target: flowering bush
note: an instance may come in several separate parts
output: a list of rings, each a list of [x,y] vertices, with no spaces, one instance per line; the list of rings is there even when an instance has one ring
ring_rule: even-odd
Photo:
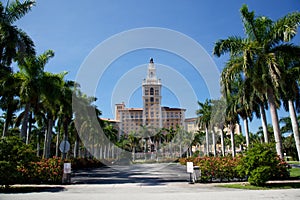
[[[239,176],[236,170],[236,166],[240,163],[241,157],[232,158],[230,157],[198,157],[196,158],[183,158],[178,161],[182,164],[184,164],[187,162],[193,162],[194,166],[198,166],[201,171],[200,177],[199,178],[200,182],[225,181],[225,180],[230,181],[235,179],[239,179],[244,178]]]
[[[19,166],[18,171],[22,173],[24,179],[23,182],[28,183],[38,183],[36,184],[43,183],[56,184],[61,183],[62,179],[63,171],[63,161],[59,158],[55,157],[47,159],[43,159],[37,162],[32,162],[30,163],[26,166]]]
[[[25,145],[20,138],[16,137],[3,137],[5,138],[0,138],[0,186],[3,186],[8,187],[13,184],[19,183],[22,178],[22,173],[19,172],[18,169],[19,166],[24,166],[28,165],[29,162],[34,161],[38,159],[35,155],[35,153],[33,149],[30,145]]]

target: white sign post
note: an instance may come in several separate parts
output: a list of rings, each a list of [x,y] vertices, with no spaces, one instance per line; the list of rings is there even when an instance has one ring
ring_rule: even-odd
[[[71,182],[71,163],[64,163],[64,167],[62,181],[63,184],[70,184]]]
[[[193,162],[187,162],[187,173],[191,174],[190,175],[190,182],[188,183],[193,184],[194,182],[192,180],[192,174],[194,173],[194,169]]]

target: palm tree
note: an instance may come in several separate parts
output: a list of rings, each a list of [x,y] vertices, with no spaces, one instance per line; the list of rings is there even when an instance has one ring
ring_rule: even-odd
[[[197,121],[198,125],[200,128],[204,128],[206,133],[206,155],[209,155],[209,134],[208,130],[211,118],[211,109],[212,111],[211,104],[211,100],[206,99],[204,103],[202,103],[198,101],[198,104],[200,108],[196,111],[196,113],[198,117]]]
[[[24,116],[21,129],[21,138],[25,139],[27,134],[27,130],[29,117],[29,113],[32,108],[38,104],[40,98],[41,92],[45,92],[49,89],[49,85],[45,85],[47,82],[42,83],[42,79],[44,75],[44,69],[47,62],[54,56],[54,51],[49,50],[37,57],[27,57],[21,65],[19,65],[20,71],[16,75],[17,78],[20,84],[20,98],[21,102],[25,105],[24,112],[23,116]],[[46,91],[40,91],[43,87]],[[55,94],[51,97],[54,98]]]
[[[217,128],[220,132],[221,146],[222,155],[225,156],[225,152],[224,133],[224,129],[226,121],[226,101],[224,97],[219,98],[221,99],[216,100],[212,100],[212,111],[211,126],[212,124],[213,128]]]
[[[230,133],[231,143],[232,157],[235,157],[236,155],[235,139],[234,135],[235,133],[236,123],[237,125],[239,121],[237,111],[236,113],[236,109],[237,103],[235,97],[228,94],[226,96],[226,105],[227,103],[226,111],[226,115],[225,120],[227,125],[228,123],[228,130]]]
[[[16,80],[13,74],[9,74],[5,79],[1,81],[0,88],[0,108],[4,111],[6,112],[4,125],[3,129],[2,136],[3,137],[7,136],[8,129],[12,124],[12,119],[15,112],[18,111],[19,107],[19,100],[20,99],[16,98],[18,94],[18,90]]]
[[[253,90],[251,83],[247,77],[243,79],[243,75],[238,71],[234,71],[237,69],[241,69],[243,64],[243,58],[241,57],[231,57],[231,58],[228,63],[227,61],[226,67],[222,70],[221,80],[224,87],[224,90],[228,90],[224,92],[225,98],[228,93],[235,96],[236,103],[235,108],[235,112],[243,119],[244,123],[246,142],[247,148],[249,145],[249,132],[248,119],[252,120],[252,109],[253,105],[251,105],[251,101],[250,97]],[[231,83],[235,80],[235,84]]]
[[[128,135],[128,139],[131,147],[132,156],[132,160],[135,161],[135,156],[136,150],[138,146],[141,139],[142,138],[139,138],[137,133],[133,132],[132,132]]]
[[[63,139],[65,141],[67,141],[69,136],[68,132],[70,124],[72,123],[73,114],[72,105],[72,96],[76,83],[73,81],[62,81],[61,91],[59,97],[59,107],[60,105],[59,112],[59,118],[63,127],[63,134],[64,132]],[[66,157],[66,153],[63,153],[62,159],[65,159]]]
[[[47,130],[45,138],[44,149],[44,157],[49,159],[50,155],[50,150],[51,146],[52,138],[53,127],[55,122],[58,117],[58,112],[60,107],[60,103],[59,98],[56,97],[56,95],[60,95],[62,83],[64,80],[65,73],[58,74],[54,74],[47,72],[45,72],[42,77],[40,81],[42,83],[41,86],[41,94],[40,98],[43,112],[44,112],[45,118],[47,122]]]
[[[244,72],[245,77],[255,79],[254,86],[260,94],[264,94],[267,95],[274,132],[277,153],[282,159],[283,155],[277,111],[278,106],[276,97],[278,90],[281,70],[278,61],[277,54],[283,51],[291,50],[283,43],[290,41],[295,35],[300,22],[300,13],[296,12],[287,15],[274,22],[270,19],[264,16],[258,17],[255,16],[254,12],[249,12],[247,6],[245,5],[240,9],[245,30],[246,38],[243,38],[235,36],[224,40],[219,40],[216,44],[214,50],[215,55],[220,56],[224,53],[229,52],[231,53],[231,57],[242,56],[244,60],[244,64],[241,71]]]
[[[297,79],[300,75],[300,61],[299,57],[300,53],[300,47],[296,46],[293,46],[294,52],[284,52],[280,55],[281,57],[281,66],[285,69],[281,75],[280,88],[280,92],[284,107],[287,112],[289,110],[292,127],[295,142],[298,155],[298,160],[300,160],[300,145],[299,126],[297,120],[296,110],[297,110],[300,111],[300,94],[299,85]],[[290,47],[293,45],[289,45]],[[295,107],[294,105],[295,102]],[[296,105],[296,109],[295,108]]]
[[[205,139],[206,132],[205,134],[205,132],[201,132],[199,129],[195,134],[194,132],[194,138],[191,145],[193,146],[197,146],[195,147],[199,146],[204,145]],[[200,151],[202,150],[200,149],[199,149]]]
[[[1,36],[0,41],[0,66],[1,70],[4,68],[8,68],[14,59],[18,61],[19,63],[23,61],[24,57],[30,56],[35,54],[34,43],[26,33],[14,25],[15,22],[23,17],[27,13],[28,13],[35,4],[35,0],[26,0],[22,2],[17,0],[9,3],[9,0],[5,7],[1,1],[0,3],[0,32]]]

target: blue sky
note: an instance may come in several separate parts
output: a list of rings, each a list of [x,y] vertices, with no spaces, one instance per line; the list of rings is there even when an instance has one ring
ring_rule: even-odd
[[[212,50],[215,42],[219,39],[234,35],[244,35],[239,10],[245,2],[250,9],[255,11],[257,15],[265,15],[275,20],[290,12],[300,10],[300,2],[296,0],[275,0],[247,1],[229,0],[225,1],[209,0],[128,0],[124,1],[118,0],[88,0],[84,1],[74,0],[37,0],[36,5],[31,12],[17,22],[17,26],[27,32],[34,41],[39,54],[48,49],[54,50],[56,55],[48,64],[46,70],[56,73],[63,71],[69,71],[67,79],[75,80],[82,65],[97,46],[113,36],[122,32],[134,29],[148,27],[157,27],[176,31],[192,39],[202,46],[215,64],[218,70],[222,70],[227,57],[216,58],[212,56]],[[124,100],[129,107],[138,107],[142,105],[140,88],[135,86],[142,83],[142,78],[146,76],[146,67],[150,57],[153,57],[158,66],[158,77],[169,77],[172,81],[163,90],[163,105],[168,106],[180,107],[184,105],[183,101],[193,100],[192,96],[201,101],[210,98],[206,79],[214,77],[202,77],[187,60],[173,53],[159,49],[146,48],[127,52],[111,62],[99,80],[95,94],[99,99],[97,104],[103,113],[103,117],[113,118],[113,111],[112,104],[122,100],[121,92],[122,88],[133,88],[129,96],[124,96]],[[195,101],[187,109],[187,117],[192,117],[197,105]],[[254,120],[249,129],[255,133],[260,125],[260,120]],[[133,79],[132,74],[137,74],[135,83],[125,82]],[[300,39],[297,35],[293,42],[299,44]],[[285,112],[280,112],[278,117],[287,116]],[[112,48],[107,50],[113,52],[117,49]],[[99,60],[103,59],[103,55],[98,55]],[[169,81],[162,79],[163,84]],[[176,42],[179,46],[184,44]],[[208,66],[206,70],[212,70]],[[185,85],[182,89],[180,85]]]

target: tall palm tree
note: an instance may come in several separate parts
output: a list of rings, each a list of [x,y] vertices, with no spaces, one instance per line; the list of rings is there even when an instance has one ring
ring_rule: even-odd
[[[211,128],[217,128],[220,133],[222,155],[225,156],[225,151],[224,134],[224,130],[226,121],[226,100],[224,97],[224,96],[217,100],[212,100],[212,111],[211,126],[214,126]]]
[[[42,82],[44,74],[44,69],[47,62],[54,56],[54,51],[48,50],[39,56],[27,57],[22,64],[19,65],[20,71],[16,75],[17,78],[20,84],[20,94],[19,92],[21,102],[24,104],[24,117],[22,122],[21,133],[21,139],[25,140],[27,133],[28,123],[29,117],[29,113],[32,108],[38,104],[41,92],[46,92],[49,88],[49,86]],[[43,87],[46,91],[40,91]],[[52,98],[56,96],[53,94]]]
[[[57,118],[58,118],[58,114],[60,106],[61,101],[60,103],[58,96],[57,98],[56,95],[60,95],[62,83],[64,80],[65,73],[58,74],[54,74],[47,72],[45,72],[41,78],[40,82],[42,83],[41,86],[41,94],[40,99],[42,107],[41,109],[43,110],[45,117],[47,121],[47,126],[46,124],[47,130],[44,145],[44,155],[42,155],[46,158],[50,157],[53,127]]]
[[[225,123],[226,122],[228,128],[227,128],[230,133],[231,143],[232,157],[236,157],[235,138],[234,136],[235,132],[236,124],[238,124],[239,120],[237,111],[239,106],[238,95],[239,85],[238,85],[240,81],[236,79],[230,80],[230,84],[226,84],[227,87],[224,87],[224,89],[222,92],[226,100]],[[226,79],[222,78],[222,82],[224,85],[225,80]]]
[[[202,103],[198,101],[199,108],[196,112],[196,113],[198,117],[197,121],[198,125],[200,128],[204,128],[206,133],[206,155],[209,155],[209,132],[208,130],[211,119],[211,111],[212,109],[211,104],[211,100],[206,99],[204,103]]]
[[[69,135],[68,133],[70,124],[72,123],[73,114],[72,105],[72,96],[76,83],[73,81],[62,81],[62,85],[63,84],[60,88],[61,89],[59,97],[59,118],[63,127],[63,140],[66,141],[68,140]],[[65,159],[66,157],[66,153],[63,153],[62,159]]]
[[[10,73],[5,79],[1,81],[0,86],[0,108],[4,111],[6,112],[5,120],[2,135],[3,138],[7,135],[8,129],[12,124],[12,119],[15,112],[18,111],[19,107],[19,99],[17,98],[18,92],[18,85],[15,78],[14,74]]]
[[[242,68],[243,62],[243,58],[241,57],[231,57],[229,61],[227,62],[226,67],[222,70],[221,80],[224,87],[225,92],[224,94],[226,98],[228,93],[235,96],[236,103],[235,108],[235,112],[243,119],[244,123],[246,142],[247,148],[249,145],[249,133],[248,118],[251,122],[253,116],[252,115],[252,109],[253,105],[251,105],[250,97],[253,90],[251,82],[248,78],[243,78],[243,73],[242,75],[239,71],[235,71],[235,70],[239,70]],[[231,83],[235,80],[235,84]]]
[[[138,134],[134,132],[132,132],[128,135],[128,139],[131,147],[132,156],[132,160],[135,161],[135,154],[138,146],[140,142],[141,138],[139,138]]]
[[[297,81],[297,79],[300,75],[300,61],[299,57],[300,53],[300,47],[294,47],[295,52],[288,52],[288,54],[284,56],[282,56],[282,61],[281,65],[286,68],[282,74],[280,83],[281,87],[280,93],[283,100],[283,103],[285,110],[289,111],[292,127],[295,142],[298,156],[298,160],[300,160],[300,145],[299,126],[297,120],[296,110],[297,110],[300,111],[300,92],[299,85]],[[285,51],[284,54],[286,53]],[[295,108],[296,105],[296,109]]]
[[[241,69],[244,73],[245,77],[255,79],[254,87],[258,90],[259,88],[259,93],[267,95],[274,132],[277,153],[281,158],[283,157],[281,136],[279,127],[277,111],[278,105],[276,95],[277,97],[281,70],[278,61],[277,54],[283,51],[290,50],[284,44],[284,42],[288,42],[294,37],[297,32],[297,29],[300,23],[300,12],[295,12],[287,15],[274,22],[270,19],[264,16],[256,17],[254,12],[249,12],[248,8],[245,4],[241,9],[241,13],[246,36],[245,38],[234,36],[224,40],[219,40],[214,47],[214,54],[219,56],[230,51],[231,57],[238,56],[242,56],[244,60],[243,70]]]
[[[34,43],[26,33],[14,25],[15,22],[23,17],[27,13],[28,13],[35,4],[35,0],[26,0],[22,2],[17,0],[9,2],[8,0],[6,7],[0,1],[0,32],[1,36],[0,41],[0,66],[1,70],[4,68],[9,68],[9,67],[13,60],[20,62],[24,59],[24,57],[30,56],[35,54]]]

